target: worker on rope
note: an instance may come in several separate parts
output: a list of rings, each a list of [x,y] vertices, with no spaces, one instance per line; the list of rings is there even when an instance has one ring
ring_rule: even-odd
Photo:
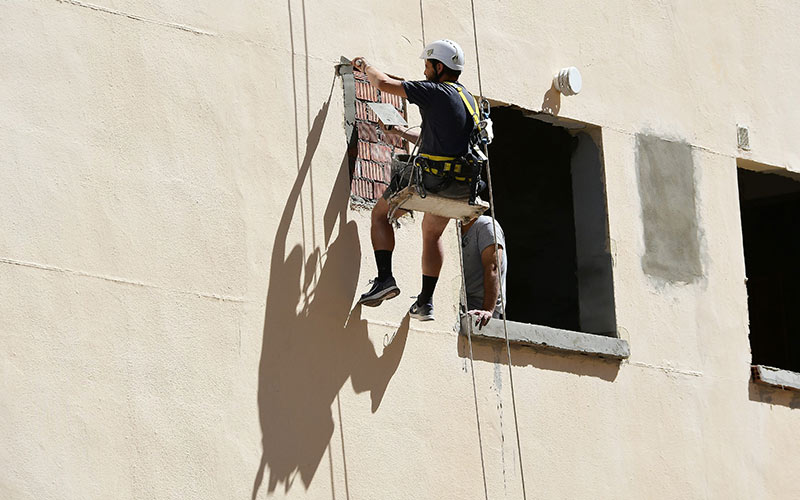
[[[353,66],[366,74],[370,83],[381,91],[407,98],[409,102],[418,106],[422,117],[421,131],[415,128],[395,127],[390,130],[382,126],[385,133],[398,135],[414,143],[419,142],[420,159],[422,163],[422,185],[427,192],[451,198],[470,199],[471,179],[463,176],[457,178],[444,164],[452,165],[469,152],[470,139],[477,122],[476,102],[458,81],[465,62],[463,50],[457,43],[449,40],[438,40],[427,45],[419,58],[425,59],[424,81],[403,81],[390,77],[370,64],[362,57],[353,58]],[[400,294],[400,290],[392,273],[392,254],[395,245],[394,230],[387,217],[389,212],[388,198],[408,184],[411,169],[394,172],[388,188],[371,212],[371,238],[379,275],[372,282],[372,287],[360,297],[358,303],[373,307]],[[443,248],[441,236],[450,219],[425,212],[422,224],[423,247],[422,252],[422,289],[409,311],[410,317],[424,321],[433,320],[433,294],[443,262]]]
[[[475,325],[481,328],[487,324],[491,318],[502,318],[504,314],[500,291],[502,286],[502,296],[506,298],[506,275],[508,263],[504,233],[499,223],[495,219],[497,242],[497,251],[495,247],[495,235],[492,217],[483,215],[462,226],[461,239],[465,289],[469,314],[474,317]],[[500,261],[500,270],[496,267]]]

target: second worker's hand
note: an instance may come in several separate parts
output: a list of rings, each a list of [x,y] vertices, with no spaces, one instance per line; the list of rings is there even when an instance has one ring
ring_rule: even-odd
[[[492,312],[484,310],[471,310],[467,313],[475,318],[475,326],[477,326],[479,330],[489,322],[492,317]]]

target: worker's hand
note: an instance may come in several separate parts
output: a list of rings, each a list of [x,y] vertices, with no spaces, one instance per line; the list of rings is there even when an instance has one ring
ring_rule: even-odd
[[[399,126],[387,126],[382,123],[384,122],[379,121],[378,123],[380,130],[387,134],[399,134],[400,132],[397,127]]]
[[[484,310],[471,310],[467,313],[474,317],[475,323],[479,330],[489,322],[492,317],[493,312]]]
[[[355,57],[357,58],[352,59],[352,64],[355,69],[364,73],[368,64],[365,58],[361,56]]]

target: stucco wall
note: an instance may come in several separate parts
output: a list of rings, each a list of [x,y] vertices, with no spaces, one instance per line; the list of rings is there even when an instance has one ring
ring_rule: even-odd
[[[463,43],[469,66],[461,81],[478,92],[469,2],[201,2],[6,0],[0,4],[0,357],[0,498],[482,498],[485,480],[489,498],[522,498],[506,352],[496,343],[476,343],[474,369],[485,475],[482,471],[468,345],[455,332],[460,281],[454,228],[446,231],[447,258],[436,293],[437,322],[421,324],[403,318],[419,278],[419,217],[400,228],[394,261],[403,294],[377,309],[350,308],[374,272],[367,213],[349,208],[341,84],[333,70],[340,57],[362,55],[391,73],[421,79],[421,41],[447,36]],[[800,117],[796,96],[800,42],[795,27],[800,3],[739,1],[731,2],[476,2],[483,91],[490,98],[539,111],[556,69],[575,64],[585,77],[582,93],[558,100],[559,115],[601,126],[619,335],[630,343],[632,358],[620,364],[584,356],[572,358],[518,347],[512,350],[517,415],[528,498],[798,498],[800,489],[794,477],[800,444],[800,396],[751,384],[744,271],[736,182],[736,156],[800,172],[800,143],[794,140]],[[701,276],[687,284],[653,277],[642,263],[647,251],[636,151],[637,133],[688,145],[691,153]],[[750,125],[751,153],[736,150],[736,123]]]

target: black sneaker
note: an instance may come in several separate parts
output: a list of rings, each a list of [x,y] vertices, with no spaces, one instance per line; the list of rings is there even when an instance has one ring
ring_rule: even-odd
[[[419,306],[415,300],[409,310],[410,317],[416,319],[420,321],[430,321],[434,320],[433,309],[432,303],[423,304]]]
[[[370,307],[375,307],[379,305],[384,301],[395,297],[400,294],[400,290],[397,286],[394,277],[390,277],[383,280],[375,279],[370,281],[373,285],[370,290],[362,295],[357,303]]]

